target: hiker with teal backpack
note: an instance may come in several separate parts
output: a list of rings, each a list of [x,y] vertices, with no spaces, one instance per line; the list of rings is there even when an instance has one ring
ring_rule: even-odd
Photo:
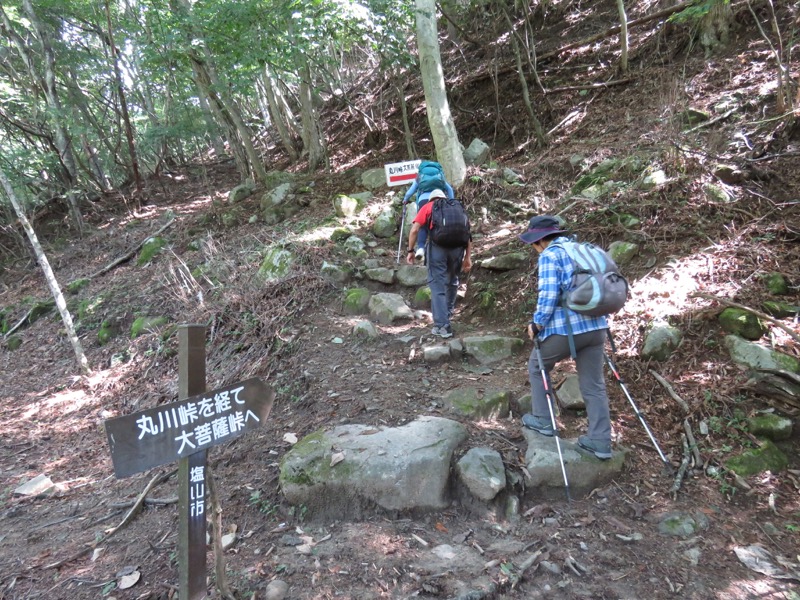
[[[555,217],[545,215],[531,218],[526,232],[519,236],[522,242],[531,245],[538,253],[538,293],[536,309],[528,326],[528,335],[535,345],[528,364],[532,401],[532,413],[523,415],[522,422],[525,427],[546,436],[558,435],[553,411],[552,398],[547,392],[550,371],[558,361],[571,356],[576,363],[580,390],[585,402],[588,421],[588,434],[578,437],[578,446],[602,460],[612,458],[610,412],[604,377],[604,346],[608,331],[607,315],[621,308],[627,297],[628,286],[611,258],[601,248],[572,240]]]
[[[455,199],[454,190],[446,180],[442,166],[437,162],[424,160],[419,165],[417,177],[405,194],[403,200],[404,207],[416,193],[416,203],[418,213],[428,202],[432,191],[438,189],[444,192],[449,199]],[[427,239],[427,231],[423,228],[419,233],[414,258],[420,261],[424,256],[424,250]]]

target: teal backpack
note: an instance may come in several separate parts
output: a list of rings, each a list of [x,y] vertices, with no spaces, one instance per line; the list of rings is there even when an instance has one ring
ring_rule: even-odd
[[[446,182],[442,166],[438,162],[425,160],[420,163],[417,176],[417,194],[430,192],[435,189],[439,189],[446,192]]]

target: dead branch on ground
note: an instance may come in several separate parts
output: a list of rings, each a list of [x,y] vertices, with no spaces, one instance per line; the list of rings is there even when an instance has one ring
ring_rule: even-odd
[[[128,260],[150,239],[160,234],[174,223],[175,219],[171,219],[155,233],[149,235],[143,239],[135,246],[130,250],[107,265],[94,273],[88,276],[90,280],[109,271],[118,265]]]
[[[660,384],[666,389],[668,393],[683,409],[687,414],[690,412],[689,404],[677,394],[672,386],[668,381],[655,371],[652,369],[648,370]]]

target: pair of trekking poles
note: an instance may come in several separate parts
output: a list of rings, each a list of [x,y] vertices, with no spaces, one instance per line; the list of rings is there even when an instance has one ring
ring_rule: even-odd
[[[559,431],[555,415],[555,400],[548,374],[543,363],[538,335],[534,336],[534,345],[548,405],[553,433],[556,443],[566,493],[567,501],[571,500],[569,489],[569,484],[561,448]],[[655,448],[668,471],[672,472],[672,467],[662,451],[623,381],[618,370],[610,355],[604,351],[604,358],[615,379],[619,384]],[[616,348],[610,330],[607,331],[612,353],[616,354]]]

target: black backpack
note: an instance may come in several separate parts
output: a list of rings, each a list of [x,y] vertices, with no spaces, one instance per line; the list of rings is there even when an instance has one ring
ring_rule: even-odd
[[[468,216],[461,202],[456,199],[436,198],[432,207],[430,240],[434,243],[446,248],[466,247],[470,239],[470,225]]]

